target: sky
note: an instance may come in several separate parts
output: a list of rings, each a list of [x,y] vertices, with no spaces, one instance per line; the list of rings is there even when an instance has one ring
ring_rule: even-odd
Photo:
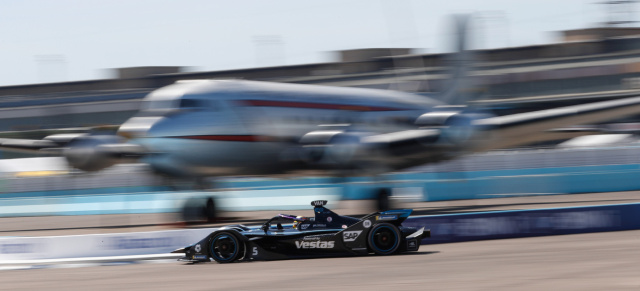
[[[592,0],[452,0],[255,0],[175,0],[0,0],[0,86],[108,78],[113,77],[112,68],[144,66],[185,66],[190,71],[208,71],[338,61],[334,51],[372,47],[417,48],[422,54],[450,51],[450,15],[457,13],[474,13],[472,48],[488,48],[529,45],[557,42],[559,37],[556,31],[592,27],[607,19],[606,8]]]

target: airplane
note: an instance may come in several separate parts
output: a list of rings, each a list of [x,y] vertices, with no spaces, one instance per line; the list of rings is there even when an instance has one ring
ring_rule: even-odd
[[[194,177],[254,175],[271,175],[307,170],[317,170],[333,175],[378,175],[383,173],[454,158],[471,153],[510,147],[573,135],[569,132],[555,131],[551,129],[610,120],[640,113],[640,97],[636,97],[502,116],[497,116],[465,106],[447,105],[445,101],[457,97],[465,86],[465,77],[455,74],[450,89],[435,97],[389,90],[335,87],[242,80],[198,80],[180,81],[152,92],[144,98],[139,113],[122,124],[115,135],[76,133],[53,134],[39,140],[0,138],[0,149],[21,151],[54,153],[65,157],[70,166],[85,171],[98,171],[118,163],[140,160],[148,164],[155,172],[176,177]],[[456,46],[464,52],[468,17],[459,17],[456,22],[459,35]],[[376,195],[380,209],[388,206],[389,189],[380,186]],[[214,198],[209,198],[204,206],[206,218],[216,217]],[[469,63],[463,52],[459,72],[466,70],[461,67]]]

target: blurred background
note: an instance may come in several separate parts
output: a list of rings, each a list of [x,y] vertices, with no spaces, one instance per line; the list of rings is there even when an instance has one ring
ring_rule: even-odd
[[[473,85],[464,103],[499,116],[637,96],[640,92],[640,4],[635,1],[542,0],[532,1],[306,1],[103,1],[3,1],[0,11],[0,138],[35,139],[66,132],[112,132],[138,112],[145,95],[180,80],[239,79],[288,83],[395,90],[419,94],[442,91],[456,75],[450,71],[455,35],[450,18],[453,13],[473,13],[469,40],[474,60],[465,76]],[[562,130],[580,133],[574,138],[563,137],[539,143],[474,154],[373,177],[351,176],[336,178],[323,175],[225,176],[193,181],[154,174],[145,163],[120,164],[97,172],[84,172],[70,167],[64,159],[51,155],[0,151],[0,222],[0,236],[33,236],[124,232],[181,228],[183,222],[202,222],[208,218],[199,201],[215,196],[216,219],[208,222],[254,222],[280,211],[310,213],[309,202],[316,199],[330,199],[329,206],[357,216],[376,209],[380,200],[372,190],[382,183],[391,190],[391,206],[415,208],[420,216],[494,210],[534,209],[546,206],[576,206],[639,202],[640,198],[634,191],[605,197],[572,195],[640,190],[639,113],[605,123],[583,124]],[[6,255],[27,250],[19,248],[4,248]]]

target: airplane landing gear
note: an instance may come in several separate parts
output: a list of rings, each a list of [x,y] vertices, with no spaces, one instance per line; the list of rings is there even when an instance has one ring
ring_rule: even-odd
[[[375,206],[376,210],[381,211],[385,211],[391,209],[392,207],[390,199],[391,193],[391,189],[387,188],[380,188],[376,190],[377,192],[375,195]]]
[[[186,200],[182,208],[181,218],[184,222],[189,223],[198,223],[207,222],[209,223],[216,222],[219,217],[219,213],[216,205],[216,201],[215,197],[201,197],[197,198],[190,198]]]
[[[215,200],[213,197],[209,197],[206,202],[206,203],[204,211],[204,217],[206,218],[207,222],[214,222],[217,220],[218,216]]]

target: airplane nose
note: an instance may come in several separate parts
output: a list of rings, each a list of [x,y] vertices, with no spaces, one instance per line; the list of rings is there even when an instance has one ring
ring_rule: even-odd
[[[148,132],[159,120],[163,119],[163,117],[132,117],[120,126],[118,130],[117,134],[121,136],[129,139],[138,138],[142,137],[147,136]]]

